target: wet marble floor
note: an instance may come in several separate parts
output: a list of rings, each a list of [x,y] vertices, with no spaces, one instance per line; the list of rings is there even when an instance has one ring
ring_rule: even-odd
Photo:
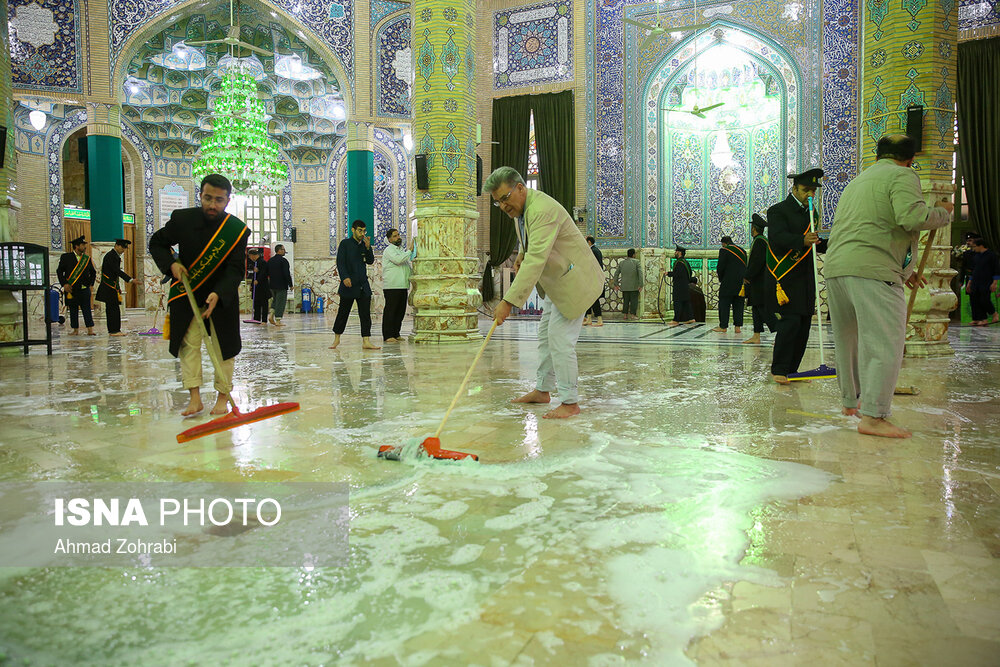
[[[244,407],[289,400],[301,402],[301,411],[180,445],[174,435],[207,417],[184,421],[177,365],[159,338],[56,337],[55,354],[0,357],[0,482],[47,480],[116,481],[343,481],[351,486],[350,554],[338,568],[0,568],[0,665],[356,665],[590,665],[997,664],[1000,646],[1000,329],[953,329],[954,357],[906,361],[900,383],[919,387],[919,396],[896,397],[895,418],[916,433],[909,441],[887,441],[859,435],[839,412],[835,380],[779,388],[766,380],[771,350],[697,327],[676,330],[653,324],[615,324],[584,330],[579,347],[583,415],[568,421],[542,420],[545,408],[512,406],[507,401],[532,385],[535,321],[510,321],[500,328],[441,437],[444,447],[478,453],[481,464],[377,460],[376,448],[432,435],[477,346],[418,346],[408,343],[364,353],[354,325],[338,351],[328,350],[332,317],[291,315],[284,329],[246,325],[244,351],[237,362],[236,395]],[[135,310],[124,329],[139,332],[152,324]],[[803,366],[819,365],[817,331]]]

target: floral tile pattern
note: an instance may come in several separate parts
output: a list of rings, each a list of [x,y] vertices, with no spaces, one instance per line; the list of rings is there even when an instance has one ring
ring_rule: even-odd
[[[8,5],[8,23],[13,87],[18,88],[72,92],[82,92],[81,81],[81,49],[79,27],[80,5],[76,0],[9,0]]]
[[[412,58],[411,39],[411,20],[409,14],[404,14],[387,22],[379,29],[375,39],[377,76],[376,83],[376,106],[378,115],[387,117],[408,118],[412,115],[411,83]]]
[[[499,89],[512,88],[534,84],[573,80],[573,27],[572,4],[570,0],[543,3],[494,12],[494,88]]]

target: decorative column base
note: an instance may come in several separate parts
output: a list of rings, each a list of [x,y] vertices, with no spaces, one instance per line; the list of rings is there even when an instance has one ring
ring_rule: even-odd
[[[640,321],[649,322],[664,322],[672,306],[672,298],[671,285],[668,281],[661,286],[661,272],[668,262],[666,249],[660,248],[644,248],[638,251],[644,284],[639,296],[639,315]]]
[[[957,272],[949,268],[925,269],[925,276],[928,281],[927,289],[921,289],[918,293],[907,329],[904,357],[926,357],[949,356],[955,354],[948,340],[948,330],[950,322],[949,313],[957,307],[959,301],[950,286],[951,281]],[[933,255],[950,257],[951,246],[934,246]]]
[[[411,293],[411,304],[414,308],[414,333],[411,340],[418,343],[466,342],[482,339],[478,322],[482,298],[479,288],[479,259],[471,254],[471,245],[475,243],[478,212],[420,217],[418,209],[418,255],[414,263],[413,286]]]
[[[0,291],[0,341],[6,342],[23,340],[22,311],[22,306],[14,297],[11,291]],[[0,356],[18,356],[23,354],[23,348],[15,347],[0,348]]]

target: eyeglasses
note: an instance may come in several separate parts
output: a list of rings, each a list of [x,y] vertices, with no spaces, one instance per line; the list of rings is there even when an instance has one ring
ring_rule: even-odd
[[[516,188],[516,185],[515,188],[511,190],[506,194],[497,200],[493,201],[493,205],[498,208],[505,204],[511,195],[512,195]]]

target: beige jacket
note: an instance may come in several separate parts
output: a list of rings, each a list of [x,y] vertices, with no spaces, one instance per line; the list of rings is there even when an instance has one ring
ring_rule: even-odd
[[[524,213],[526,250],[522,249],[523,259],[513,282],[504,296],[504,300],[519,307],[524,304],[536,283],[540,294],[549,298],[564,317],[574,319],[581,317],[600,295],[604,282],[604,274],[588,244],[570,216],[561,205],[545,193],[528,189]]]

